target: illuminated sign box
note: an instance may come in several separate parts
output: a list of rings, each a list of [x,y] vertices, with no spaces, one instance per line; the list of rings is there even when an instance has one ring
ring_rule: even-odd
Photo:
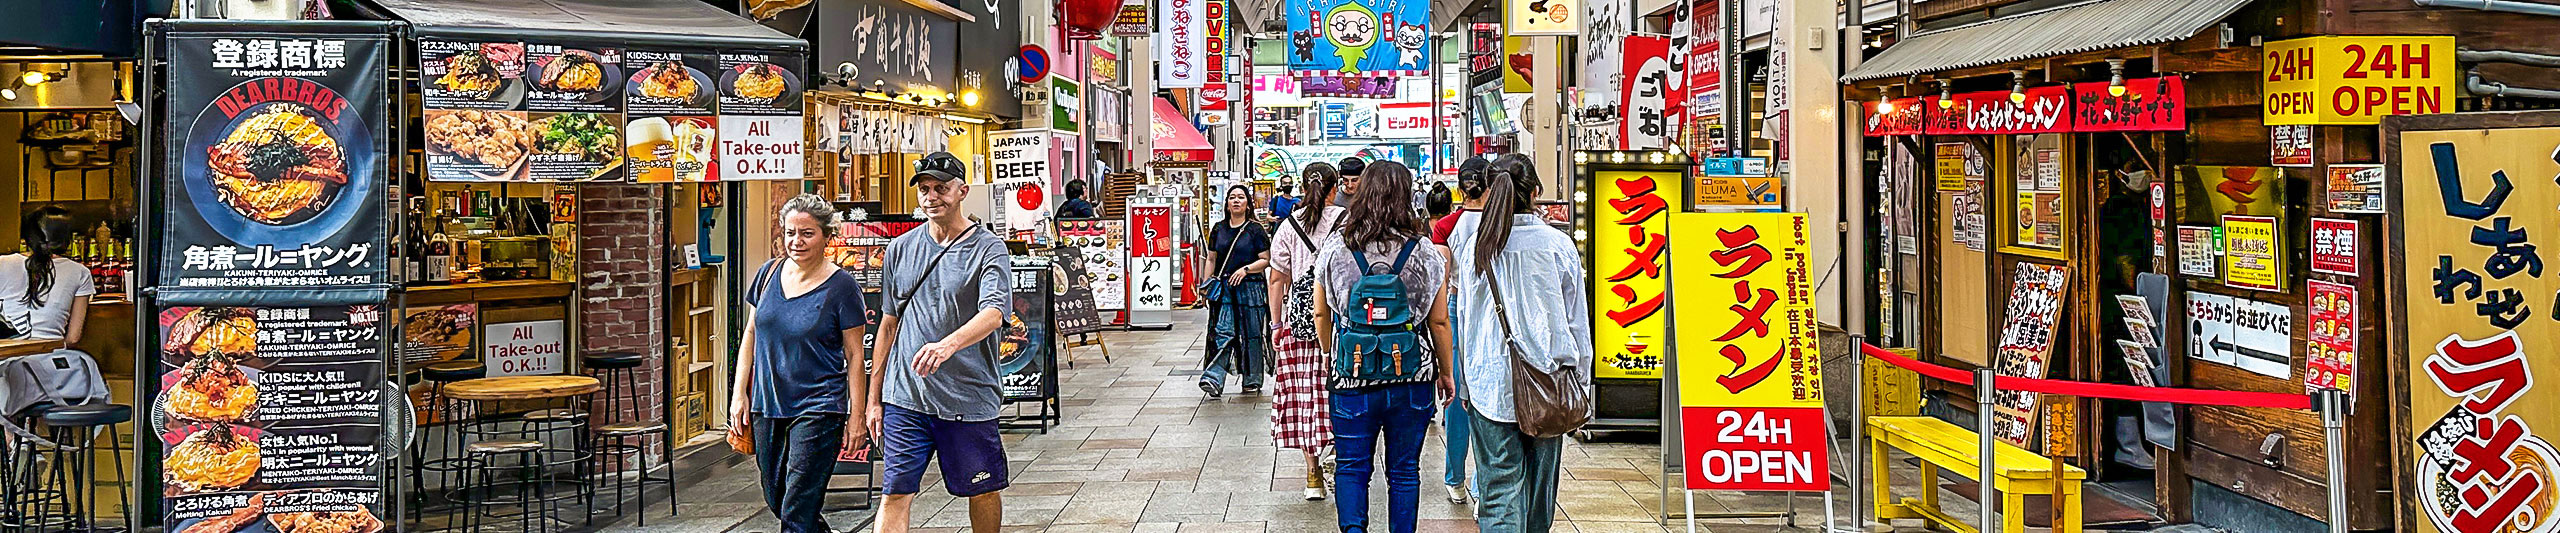
[[[2322,36],[2266,43],[2262,64],[2263,84],[2262,97],[2263,122],[2267,125],[2378,125],[2381,116],[2451,112],[2456,94],[2455,38],[2449,36],[2379,37]]]

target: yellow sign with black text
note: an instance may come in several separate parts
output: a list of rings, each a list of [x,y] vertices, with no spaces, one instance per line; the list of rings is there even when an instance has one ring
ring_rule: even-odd
[[[2455,68],[2455,38],[2450,36],[2321,36],[2266,43],[2262,65],[2262,117],[2264,125],[2378,125],[2381,116],[2453,112],[2456,79],[2462,74]]]

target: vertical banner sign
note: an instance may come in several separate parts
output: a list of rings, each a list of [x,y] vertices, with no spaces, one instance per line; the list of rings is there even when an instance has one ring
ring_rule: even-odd
[[[1669,218],[1682,178],[1678,172],[1638,171],[1601,171],[1588,181],[1594,189],[1589,196],[1600,203],[1591,230],[1594,265],[1594,353],[1597,359],[1595,378],[1662,378],[1662,347],[1667,341],[1662,311],[1668,295],[1663,265],[1669,237]]]
[[[1208,63],[1212,58],[1206,55],[1206,7],[1202,5],[1205,0],[1155,0],[1157,8],[1154,12],[1161,17],[1161,26],[1156,40],[1157,82],[1160,88],[1199,88],[1207,81]]]
[[[383,210],[387,166],[386,87],[380,76],[390,52],[386,37],[337,34],[190,34],[169,37],[171,68],[167,75],[166,171],[162,188],[158,287],[223,288],[313,288],[386,283],[389,256]]]
[[[1668,38],[1653,36],[1629,36],[1623,38],[1624,48],[1610,53],[1622,54],[1624,62],[1619,104],[1624,115],[1619,125],[1622,149],[1660,149],[1670,147],[1677,134],[1677,117],[1671,116],[1672,106],[1679,101],[1684,78],[1671,67]]]
[[[1625,83],[1624,78],[1632,74],[1626,56],[1647,55],[1629,48],[1630,27],[1635,17],[1630,14],[1629,0],[1583,0],[1582,25],[1576,40],[1576,51],[1566,56],[1575,67],[1570,70],[1575,76],[1562,81],[1579,90],[1578,95],[1568,94],[1567,109],[1601,109],[1622,103],[1621,91]],[[1667,38],[1655,49],[1668,48]]]
[[[2444,113],[2452,108],[2456,80],[2463,74],[2455,66],[2456,39],[2451,36],[2323,36],[2268,42],[2263,49],[2262,119],[2266,125],[2378,125],[2381,116]]]
[[[1430,2],[1398,0],[1287,0],[1283,15],[1290,31],[1289,68],[1296,75],[1331,75],[1353,77],[1415,77],[1430,74],[1434,51],[1430,39]]]
[[[1673,282],[1679,309],[1677,327],[1688,332],[1675,341],[1681,370],[1678,386],[1686,489],[1699,490],[1823,491],[1830,489],[1820,356],[1814,341],[1816,320],[1808,267],[1807,221],[1801,213],[1679,213],[1666,215],[1672,233],[1694,236],[1689,245],[1673,250],[1672,264],[1687,266]]]
[[[1063,190],[1063,185],[1050,167],[1053,135],[1047,130],[1009,130],[988,133],[988,166],[991,173],[993,194],[991,201],[1000,215],[1010,236],[1037,233],[1046,229],[1052,206],[1050,190]]]
[[[2389,181],[2402,199],[2392,241],[2403,260],[2390,278],[2398,295],[2389,313],[2402,329],[2394,353],[2408,365],[2409,458],[2414,492],[2420,532],[2475,533],[2552,530],[2560,521],[2547,502],[2560,498],[2560,483],[2548,465],[2560,464],[2560,452],[2536,429],[2560,426],[2560,391],[2535,384],[2537,371],[2548,365],[2560,324],[2548,318],[2560,310],[2550,306],[2560,276],[2538,271],[2526,229],[2549,228],[2560,221],[2552,207],[2560,202],[2560,188],[2546,177],[2560,175],[2560,163],[2551,160],[2552,147],[2560,145],[2560,127],[2399,131],[2397,153],[2386,155],[2399,166]]]
[[[382,384],[388,375],[380,344],[388,324],[381,304],[296,307],[169,307],[154,315],[161,336],[157,343],[162,368],[171,369],[158,377],[161,396],[165,423],[144,432],[166,450],[161,462],[164,523],[174,531],[191,531],[206,523],[343,524],[347,531],[383,531],[386,506],[380,488],[386,484],[378,444],[385,422]]]
[[[1051,289],[1054,282],[1048,266],[1017,267],[1011,271],[1013,313],[998,331],[998,372],[1002,397],[1008,401],[1045,400],[1056,396],[1056,364],[1055,325],[1052,320]]]
[[[2315,218],[2310,220],[2310,269],[2315,272],[2352,277],[2359,275],[2359,260],[2361,253],[2358,244],[2361,238],[2358,220]]]
[[[2272,217],[2225,215],[2223,219],[2225,254],[2223,258],[2224,284],[2235,287],[2269,291],[2283,291],[2286,272],[2281,263],[2282,249],[2277,220]]]
[[[1228,56],[1227,44],[1228,36],[1228,0],[1201,0],[1203,3],[1206,23],[1204,45],[1206,56],[1208,82],[1223,83],[1227,78],[1226,60]]]
[[[1131,296],[1129,309],[1133,311],[1162,311],[1172,309],[1174,265],[1173,205],[1165,203],[1132,203],[1128,207],[1129,256],[1131,269],[1129,292]]]
[[[804,140],[801,93],[806,76],[792,70],[807,63],[801,56],[750,52],[723,52],[718,54],[719,158],[722,180],[768,180],[801,179],[806,177],[802,145]]]
[[[2308,295],[2309,339],[2306,352],[2304,389],[2306,394],[2316,394],[2319,390],[2330,389],[2352,392],[2358,343],[2357,297],[2355,286],[2311,279],[2307,283]]]
[[[453,41],[420,38],[417,50],[421,76],[420,92],[423,127],[436,135],[425,135],[423,160],[426,178],[433,181],[522,181],[526,179],[526,158],[534,148],[530,122],[521,105],[525,102],[526,46],[520,42]],[[240,50],[229,51],[234,64],[244,54]]]
[[[1578,36],[1581,25],[1582,0],[1503,0],[1502,23],[1507,36]]]
[[[524,106],[533,148],[524,167],[527,180],[541,182],[623,181],[626,146],[623,141],[622,51],[617,48],[564,46],[557,43],[525,43]]]
[[[624,50],[621,70],[629,74],[628,91],[623,94],[627,123],[625,130],[630,174],[633,181],[647,183],[718,181],[718,118],[715,113],[717,84],[713,75],[720,72],[716,55],[667,51]]]
[[[2067,267],[2020,262],[2017,268],[2001,331],[2001,340],[1994,359],[1994,370],[2000,375],[2040,379],[2046,377],[2069,277]],[[1996,390],[1993,436],[2012,445],[2027,447],[2037,424],[2038,394],[2022,391]]]

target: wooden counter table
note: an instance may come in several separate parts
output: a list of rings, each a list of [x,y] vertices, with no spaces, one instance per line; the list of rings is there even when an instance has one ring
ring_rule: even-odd
[[[544,279],[463,283],[443,285],[422,285],[405,288],[407,303],[412,306],[507,300],[567,298],[575,287],[571,282]]]
[[[0,341],[0,361],[25,356],[49,353],[63,346],[61,339],[9,339]]]

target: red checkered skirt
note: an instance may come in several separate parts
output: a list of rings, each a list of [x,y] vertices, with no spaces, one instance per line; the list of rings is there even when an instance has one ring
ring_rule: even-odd
[[[1272,417],[1273,436],[1276,446],[1307,451],[1317,451],[1331,444],[1333,437],[1331,430],[1327,388],[1327,368],[1318,344],[1311,339],[1299,337],[1286,328],[1274,332],[1277,360]]]

